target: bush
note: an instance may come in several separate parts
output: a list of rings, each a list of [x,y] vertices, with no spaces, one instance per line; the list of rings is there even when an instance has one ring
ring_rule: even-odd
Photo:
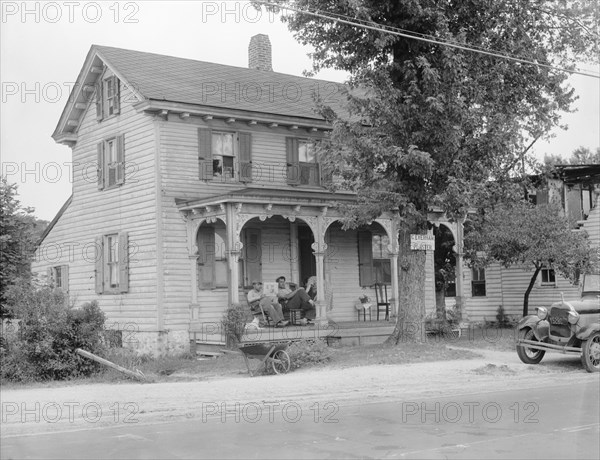
[[[229,307],[224,314],[221,322],[228,345],[235,345],[241,341],[245,328],[248,316],[248,312],[239,304],[234,304]]]
[[[331,360],[331,351],[323,340],[303,340],[301,341],[294,342],[288,347],[287,351],[290,357],[292,368],[297,368],[326,363]]]
[[[10,287],[7,292],[8,304],[15,317],[20,320],[17,333],[8,338],[7,351],[1,358],[1,378],[14,381],[59,380],[89,375],[99,370],[99,364],[75,354],[75,348],[82,348],[92,353],[100,354],[104,351],[103,338],[105,317],[95,301],[83,305],[79,308],[69,308],[67,295],[60,290],[46,286],[37,288],[25,283],[19,283]]]

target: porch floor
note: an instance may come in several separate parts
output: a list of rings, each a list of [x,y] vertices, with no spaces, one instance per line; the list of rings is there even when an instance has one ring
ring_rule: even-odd
[[[283,328],[267,327],[258,329],[254,328],[247,329],[242,339],[242,343],[255,343],[325,339],[329,345],[357,345],[377,343],[383,343],[393,330],[395,325],[394,321],[352,321],[338,322],[330,321],[326,327],[317,325],[301,326],[288,326]],[[225,337],[219,332],[210,333],[200,332],[194,332],[193,341],[198,345],[225,345]]]

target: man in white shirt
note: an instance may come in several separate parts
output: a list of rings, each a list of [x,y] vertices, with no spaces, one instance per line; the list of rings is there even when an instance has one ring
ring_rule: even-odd
[[[254,309],[260,305],[265,313],[268,314],[271,319],[274,323],[276,327],[285,327],[289,322],[284,320],[282,309],[282,307],[279,303],[276,297],[268,296],[263,292],[263,283],[257,280],[252,281],[253,289],[248,292],[247,296],[248,302],[251,308]]]
[[[280,276],[276,281],[278,284],[278,291],[277,298],[285,300],[287,309],[292,310],[298,309],[301,310],[301,315],[300,324],[302,325],[311,324],[316,317],[316,312],[315,303],[309,296],[304,288],[300,288],[292,290],[286,287],[286,279],[284,276]]]

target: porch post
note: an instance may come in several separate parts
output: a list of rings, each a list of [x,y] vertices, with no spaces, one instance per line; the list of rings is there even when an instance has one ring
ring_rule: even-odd
[[[325,231],[326,229],[323,220],[326,209],[325,207],[317,218],[316,232],[314,232],[315,240],[312,246],[316,262],[317,295],[315,300],[316,316],[315,323],[322,327],[326,327],[328,323],[326,311],[326,305],[324,301],[325,288],[324,275],[324,257],[327,246],[325,243]]]
[[[325,310],[326,306],[324,303],[324,291],[325,287],[324,280],[324,251],[323,244],[313,243],[313,246],[316,246],[314,253],[316,261],[317,294],[315,301],[316,305],[316,317],[315,322],[321,326],[326,326],[328,321]]]
[[[236,244],[239,238],[235,235],[237,224],[237,211],[230,202],[226,206],[226,214],[227,250],[227,254],[229,273],[229,296],[230,304],[235,304],[239,303],[239,277],[238,264],[240,253],[239,244]]]

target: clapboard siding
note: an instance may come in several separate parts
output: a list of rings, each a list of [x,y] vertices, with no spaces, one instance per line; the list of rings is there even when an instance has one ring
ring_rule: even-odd
[[[589,214],[582,227],[588,234],[591,246],[595,248],[600,248],[600,194],[596,200],[595,206],[591,209]]]
[[[73,164],[73,194],[71,203],[39,247],[32,268],[34,272],[45,273],[48,267],[65,264],[69,266],[69,294],[76,305],[96,299],[107,316],[107,324],[122,329],[149,331],[157,329],[156,240],[155,212],[156,206],[154,160],[155,145],[154,126],[151,118],[136,112],[126,101],[127,97],[126,90],[121,91],[121,114],[104,120],[100,123],[96,122],[95,107],[91,104],[85,114],[78,135],[78,141],[72,152]],[[95,293],[95,238],[110,232],[129,232],[129,293],[112,295],[99,295]],[[102,191],[98,190],[96,176],[97,144],[103,140],[121,134],[125,136],[125,160],[127,164],[125,182],[122,186]],[[57,247],[62,249],[60,256],[51,252]]]
[[[199,181],[198,150],[197,131],[199,127],[221,130],[252,133],[252,141],[253,187],[278,188],[294,188],[286,184],[286,137],[294,136],[307,138],[311,137],[304,131],[292,132],[283,128],[272,129],[262,125],[255,125],[251,127],[244,123],[226,123],[220,120],[204,122],[200,119],[182,120],[172,116],[168,122],[161,122],[161,154],[164,189],[180,198],[201,198],[242,188],[246,185],[237,181],[216,179],[211,181]]]

